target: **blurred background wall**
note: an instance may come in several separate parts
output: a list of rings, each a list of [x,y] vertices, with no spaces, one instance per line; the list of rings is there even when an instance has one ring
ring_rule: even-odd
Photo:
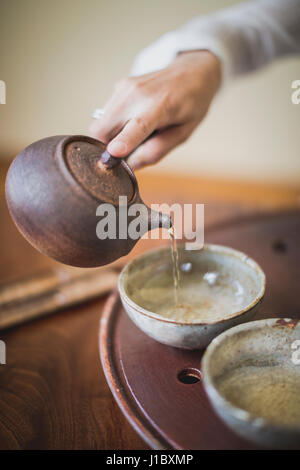
[[[0,0],[0,79],[7,83],[7,103],[0,106],[0,159],[10,159],[25,146],[35,140],[49,135],[87,133],[91,114],[95,107],[103,106],[112,91],[114,82],[129,73],[133,59],[140,49],[144,47],[168,30],[176,28],[194,16],[208,13],[239,2],[225,0],[5,0]],[[295,185],[300,182],[300,105],[293,105],[291,101],[291,82],[300,78],[300,59],[288,58],[232,84],[218,96],[205,121],[186,144],[178,148],[157,166],[146,171],[191,173],[195,175],[245,180],[279,182]]]

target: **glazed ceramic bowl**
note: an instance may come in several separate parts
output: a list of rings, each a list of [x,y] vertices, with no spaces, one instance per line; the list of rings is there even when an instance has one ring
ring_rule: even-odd
[[[157,296],[158,290],[147,291],[147,286],[162,270],[172,274],[173,268],[170,245],[150,251],[132,260],[122,271],[119,278],[119,291],[124,308],[129,316],[138,327],[149,336],[164,344],[185,349],[203,349],[210,343],[213,338],[228,328],[251,319],[256,312],[263,298],[265,287],[265,276],[259,265],[245,254],[230,248],[216,245],[205,245],[202,250],[186,251],[183,244],[178,247],[179,259],[179,264],[182,268],[183,282],[188,284],[191,271],[195,270],[198,284],[194,282],[194,289],[204,289],[202,314],[199,318],[195,317],[190,320],[175,318],[167,318],[156,311],[149,310],[150,300],[154,301]],[[215,314],[210,316],[206,311],[205,295],[209,296],[210,307],[213,311],[216,303]],[[210,287],[211,282],[218,274],[219,278],[214,286]],[[168,288],[173,289],[171,280]],[[207,281],[208,285],[201,285]]]
[[[271,448],[300,448],[300,355],[297,351],[300,345],[300,324],[298,320],[282,319],[277,318],[250,322],[230,329],[220,335],[211,342],[202,359],[202,372],[205,389],[216,412],[227,424],[234,431],[241,436],[261,446]]]

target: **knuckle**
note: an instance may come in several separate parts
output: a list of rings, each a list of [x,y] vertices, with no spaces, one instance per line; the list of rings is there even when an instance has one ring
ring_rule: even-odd
[[[142,99],[148,96],[149,94],[148,82],[147,82],[142,78],[134,78],[132,84],[132,92],[136,95],[141,99]]]
[[[169,116],[173,115],[176,110],[174,105],[174,101],[170,93],[166,93],[162,98],[161,101],[161,105],[164,110],[168,116]]]
[[[134,118],[135,123],[140,130],[141,130],[144,136],[148,135],[149,127],[148,123],[146,121],[142,116],[139,116]]]

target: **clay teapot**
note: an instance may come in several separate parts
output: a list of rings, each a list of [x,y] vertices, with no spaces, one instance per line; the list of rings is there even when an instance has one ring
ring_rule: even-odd
[[[6,180],[6,198],[10,213],[17,227],[27,240],[39,251],[65,264],[81,267],[94,267],[107,264],[129,253],[139,239],[122,238],[117,230],[116,239],[100,239],[96,232],[99,210],[102,204],[114,205],[117,217],[124,208],[119,205],[119,196],[127,196],[127,210],[135,203],[143,204],[147,218],[144,232],[157,227],[169,228],[171,224],[169,216],[153,211],[145,206],[140,197],[137,182],[134,174],[124,159],[115,159],[106,152],[104,144],[90,137],[76,136],[55,136],[46,138],[36,142],[24,149],[14,160],[9,169]],[[128,224],[134,218],[128,216]]]

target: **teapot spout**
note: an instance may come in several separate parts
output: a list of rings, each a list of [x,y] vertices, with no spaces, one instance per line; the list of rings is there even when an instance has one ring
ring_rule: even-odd
[[[168,229],[172,227],[172,222],[171,217],[167,214],[155,211],[149,208],[148,211],[148,230],[152,230],[158,228],[163,228]]]

